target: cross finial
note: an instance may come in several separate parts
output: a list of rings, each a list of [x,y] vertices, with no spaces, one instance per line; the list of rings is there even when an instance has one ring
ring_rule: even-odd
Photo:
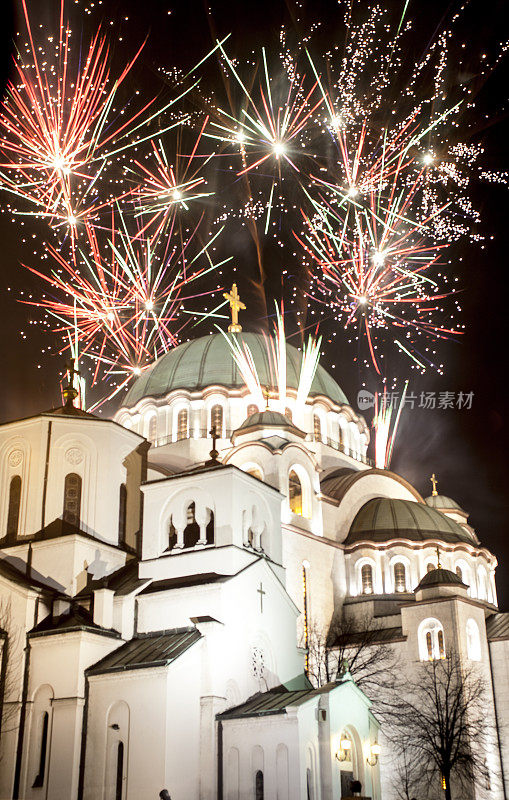
[[[264,389],[263,393],[266,401],[266,406],[265,410],[269,410],[269,406],[270,390],[268,384]]]
[[[245,310],[246,306],[240,299],[236,283],[235,282],[232,286],[231,292],[227,292],[222,295],[227,301],[228,299],[230,305],[232,318],[232,323],[228,326],[228,331],[237,333],[242,331],[242,327],[238,322],[238,314],[239,310]]]
[[[440,550],[438,546],[437,546],[436,550],[437,554],[437,569],[442,569],[442,566],[440,560]]]
[[[78,392],[74,385],[74,380],[75,376],[79,376],[80,372],[75,367],[74,361],[69,361],[66,365],[68,380],[67,385],[63,389],[63,394],[65,402],[65,406],[69,407],[73,406],[74,400],[78,396]]]
[[[212,439],[212,449],[209,454],[212,462],[217,462],[218,457],[219,453],[216,447],[216,443],[218,438],[217,432],[216,425],[212,425],[209,433]]]
[[[437,481],[435,473],[433,473],[430,479],[432,483],[432,496],[436,496],[438,495],[437,488]]]

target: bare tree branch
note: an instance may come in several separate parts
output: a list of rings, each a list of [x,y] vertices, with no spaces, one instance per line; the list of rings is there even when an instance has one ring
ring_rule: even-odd
[[[387,640],[387,630],[371,617],[367,615],[360,618],[352,619],[334,618],[327,630],[320,628],[311,621],[308,627],[308,676],[313,685],[317,687],[334,680],[344,664],[348,663],[348,669],[357,684],[375,704],[382,703],[384,693],[381,689],[389,690],[393,685],[396,672],[396,658],[392,645]]]
[[[422,787],[430,787],[431,792],[443,787],[446,800],[450,800],[454,796],[459,800],[469,785],[476,784],[480,789],[487,788],[490,779],[485,760],[493,735],[492,725],[486,713],[488,699],[485,678],[475,665],[463,663],[457,654],[452,653],[443,659],[418,664],[410,677],[407,673],[399,683],[398,692],[393,694],[392,702],[384,707],[382,714],[385,732],[400,763],[400,797],[408,800],[412,790],[417,786],[422,797]]]

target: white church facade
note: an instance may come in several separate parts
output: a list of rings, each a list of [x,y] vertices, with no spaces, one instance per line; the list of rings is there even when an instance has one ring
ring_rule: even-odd
[[[296,405],[301,353],[287,345],[287,399],[283,414],[269,393],[265,410],[256,406],[236,366],[224,336],[218,333],[177,346],[135,381],[112,420],[100,419],[74,407],[71,399],[62,407],[0,426],[0,703],[0,798],[73,800],[334,800],[351,795],[351,781],[360,781],[364,798],[396,800],[395,768],[371,702],[345,670],[328,684],[313,689],[306,675],[308,627],[326,630],[333,617],[375,621],[407,667],[454,651],[484,670],[495,734],[485,757],[489,788],[472,785],[470,798],[504,799],[509,788],[509,615],[498,611],[495,580],[496,558],[481,544],[459,504],[435,492],[425,500],[402,476],[372,467],[366,455],[370,432],[333,378],[319,365],[304,408]],[[241,332],[234,334],[250,347],[262,384],[272,385],[265,337]]]

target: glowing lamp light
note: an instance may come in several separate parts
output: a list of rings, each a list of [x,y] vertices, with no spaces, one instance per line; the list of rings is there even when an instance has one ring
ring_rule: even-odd
[[[243,131],[242,130],[238,130],[235,134],[235,140],[239,143],[241,143],[245,141],[245,135]]]
[[[145,303],[145,308],[148,312],[149,311],[153,310],[154,306],[154,304],[152,300],[148,299]]]
[[[141,375],[141,371],[140,367],[134,367],[132,371],[134,375],[138,375],[137,376]]]
[[[350,760],[350,754],[352,747],[352,742],[348,738],[344,737],[340,739],[339,749],[336,753],[336,759],[339,761],[343,761]]]
[[[428,152],[423,157],[423,163],[427,166],[431,165],[434,161],[434,157],[432,153]]]
[[[377,743],[373,743],[370,748],[369,755],[366,759],[368,765],[374,767],[378,762],[379,757],[381,752],[381,746]]]
[[[363,295],[358,298],[358,303],[363,306],[367,304],[368,302],[368,298],[364,295]]]
[[[350,186],[347,193],[348,197],[353,198],[359,195],[359,189],[355,186]]]
[[[55,170],[62,170],[64,167],[65,163],[63,158],[61,157],[55,157],[52,162],[52,165]]]
[[[343,118],[341,114],[338,114],[331,118],[331,126],[334,128],[339,128],[343,127],[344,123],[344,122]]]
[[[172,198],[176,201],[180,200],[182,197],[182,193],[177,189],[175,189],[172,194]]]
[[[285,150],[284,144],[280,142],[276,142],[273,147],[273,154],[278,158],[282,155],[284,154]]]
[[[385,261],[385,254],[383,251],[377,250],[373,255],[373,261],[376,266],[383,266],[383,265]]]
[[[67,219],[69,225],[73,226],[76,224],[77,220],[75,216],[73,215],[69,215]]]

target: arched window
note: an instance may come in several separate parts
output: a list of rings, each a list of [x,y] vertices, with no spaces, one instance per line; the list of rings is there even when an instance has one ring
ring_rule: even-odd
[[[468,563],[463,559],[459,559],[455,564],[455,572],[462,581],[467,587],[468,593],[471,597],[472,593],[473,588],[475,593],[475,587],[471,587],[473,582]]]
[[[117,751],[116,777],[115,788],[115,800],[122,800],[123,792],[123,782],[124,760],[124,745],[122,741],[118,742]]]
[[[396,562],[394,565],[394,587],[396,592],[404,592],[407,590],[406,581],[406,572],[405,565],[401,562]]]
[[[431,618],[425,620],[420,624],[418,632],[419,650],[421,660],[432,660],[445,658],[446,654],[443,628],[440,622],[436,619]]]
[[[258,408],[256,404],[249,404],[247,408],[247,417],[251,416],[253,414],[257,413],[259,409]]]
[[[121,483],[119,491],[119,523],[118,538],[119,544],[124,544],[126,540],[126,522],[127,500],[127,492],[126,483]]]
[[[292,412],[290,408],[288,407],[286,408],[285,409],[285,416],[291,423],[292,421]]]
[[[70,473],[65,476],[64,493],[64,497],[63,520],[73,526],[79,526],[80,522],[81,508],[81,498],[82,480],[79,474],[74,473]]]
[[[168,538],[168,545],[167,550],[171,551],[177,543],[177,534],[176,529],[173,523],[172,518],[169,523]]]
[[[254,466],[250,466],[246,471],[248,475],[249,474],[261,480],[263,480],[263,476],[261,471],[258,467]]]
[[[363,594],[373,594],[373,572],[371,564],[364,564],[361,569],[361,589]]]
[[[14,538],[18,535],[22,483],[21,478],[18,474],[12,477],[10,482],[9,493],[9,499],[7,523],[7,527],[6,534],[8,538]]]
[[[185,407],[178,412],[177,421],[177,440],[182,440],[188,438],[188,411]]]
[[[47,752],[49,717],[48,712],[43,712],[41,728],[41,736],[39,758],[39,766],[38,773],[33,783],[32,788],[38,788],[43,787],[44,783],[46,768]]]
[[[200,527],[196,521],[195,510],[195,503],[193,502],[187,507],[187,524],[184,530],[184,548],[194,547],[197,543],[200,537]]]
[[[479,629],[477,623],[471,617],[466,624],[467,652],[467,656],[470,660],[479,661],[481,660],[481,645]]]
[[[310,768],[308,767],[306,771],[306,782],[307,796],[307,800],[314,800],[313,788],[312,773]]]
[[[215,428],[216,434],[220,439],[222,437],[223,429],[223,409],[221,405],[217,404],[212,407],[211,412],[211,430]]]
[[[315,441],[322,441],[322,428],[320,416],[317,414],[313,414],[313,427],[314,437]]]
[[[482,567],[480,567],[478,573],[478,595],[479,599],[484,600],[488,600],[487,575],[485,569]]]
[[[289,501],[290,509],[294,514],[303,515],[303,491],[301,482],[295,470],[291,470],[289,474]]]
[[[148,432],[147,437],[150,442],[154,444],[156,440],[157,436],[157,419],[155,413],[149,418],[148,428]]]
[[[206,529],[206,540],[207,544],[214,544],[214,514],[212,510],[210,512],[210,518],[207,524]]]
[[[262,770],[257,770],[255,777],[255,800],[264,800],[264,776]]]

